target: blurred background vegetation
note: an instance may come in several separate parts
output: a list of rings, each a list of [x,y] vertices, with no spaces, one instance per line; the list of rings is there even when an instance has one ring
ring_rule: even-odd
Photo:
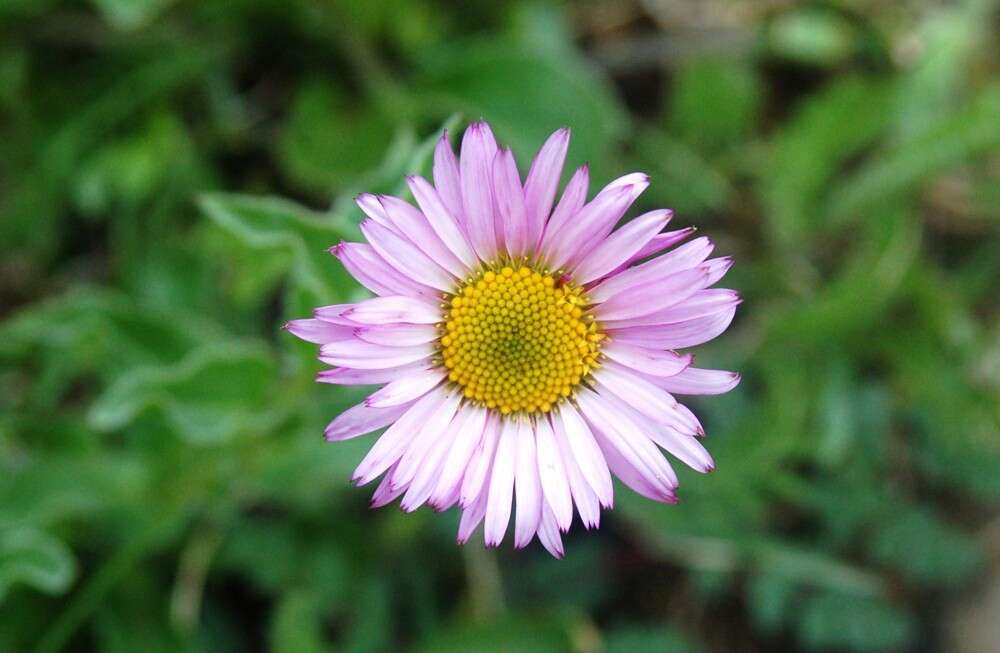
[[[0,651],[209,652],[528,651],[532,652],[895,651],[997,651],[1000,602],[1000,91],[997,1],[594,0],[576,3],[415,0],[8,0],[0,5],[0,605]],[[747,298],[729,334],[698,352],[700,365],[741,370],[745,381],[731,394],[692,402],[708,428],[719,471],[706,477],[683,473],[679,506],[655,505],[621,489],[599,532],[574,527],[561,563],[535,545],[523,552],[454,546],[457,516],[367,509],[368,494],[347,481],[371,438],[326,446],[321,427],[362,393],[313,383],[315,349],[278,331],[283,320],[362,295],[324,248],[358,236],[352,196],[362,190],[401,192],[402,174],[426,170],[429,138],[483,116],[524,162],[552,129],[572,127],[571,165],[590,162],[596,184],[637,169],[654,177],[638,208],[675,207],[677,226],[695,224],[738,262],[726,280]]]

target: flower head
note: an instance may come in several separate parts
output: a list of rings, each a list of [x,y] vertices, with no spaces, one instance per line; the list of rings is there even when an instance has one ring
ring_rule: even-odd
[[[711,288],[732,265],[728,257],[709,259],[714,245],[705,237],[683,243],[695,229],[663,231],[673,212],[654,210],[614,228],[649,182],[645,174],[630,174],[613,181],[587,202],[588,168],[578,168],[555,203],[569,138],[568,130],[555,131],[536,156],[523,185],[511,150],[499,148],[486,122],[467,128],[457,160],[444,133],[435,150],[432,184],[417,175],[407,179],[417,206],[395,197],[363,194],[356,201],[367,217],[360,227],[368,243],[342,242],[331,249],[349,272],[377,296],[360,302],[318,308],[313,318],[289,322],[290,332],[320,346],[320,360],[334,367],[319,374],[322,383],[383,385],[360,404],[341,413],[326,429],[327,440],[345,440],[387,427],[352,475],[358,485],[383,477],[372,498],[374,508],[401,498],[401,507],[409,512],[426,503],[441,511],[457,505],[463,510],[457,540],[463,544],[483,520],[487,546],[502,542],[516,502],[514,543],[522,548],[536,536],[552,555],[563,556],[561,533],[570,529],[574,507],[586,528],[599,526],[600,509],[613,506],[612,474],[640,495],[662,502],[676,502],[677,478],[661,448],[698,471],[709,472],[715,463],[699,441],[704,432],[696,416],[672,395],[723,394],[740,381],[736,373],[691,367],[693,356],[674,351],[704,343],[726,330],[741,299],[735,291]]]

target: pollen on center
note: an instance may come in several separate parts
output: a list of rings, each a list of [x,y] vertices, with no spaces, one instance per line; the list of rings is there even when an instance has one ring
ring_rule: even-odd
[[[604,337],[593,318],[586,311],[589,301],[581,288],[531,267],[508,265],[483,271],[456,290],[448,300],[443,334],[440,340],[441,355],[451,381],[461,387],[465,397],[506,414],[513,412],[546,412],[565,397],[597,366],[600,344]]]

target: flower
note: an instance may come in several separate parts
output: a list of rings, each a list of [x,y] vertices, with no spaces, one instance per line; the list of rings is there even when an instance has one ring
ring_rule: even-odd
[[[401,498],[401,508],[411,512],[425,503],[441,511],[458,504],[462,511],[457,541],[464,544],[481,521],[487,546],[499,546],[508,527],[515,498],[514,545],[523,548],[536,536],[555,557],[563,557],[561,535],[571,527],[574,505],[585,528],[598,527],[601,508],[613,507],[612,473],[638,494],[660,502],[676,503],[677,477],[660,448],[700,472],[712,471],[714,462],[699,440],[705,433],[696,416],[672,395],[724,394],[740,381],[737,373],[691,367],[693,356],[673,351],[704,343],[725,331],[741,299],[734,290],[711,288],[733,264],[729,257],[708,259],[714,244],[703,236],[666,252],[692,235],[694,228],[662,232],[673,212],[656,209],[614,228],[650,180],[643,174],[630,174],[613,181],[587,202],[588,167],[576,170],[553,209],[569,141],[567,128],[554,132],[535,157],[523,185],[511,150],[499,148],[487,123],[479,122],[466,129],[457,160],[445,132],[434,150],[433,185],[419,175],[406,178],[417,206],[392,196],[362,194],[356,201],[368,218],[359,226],[368,243],[342,242],[330,250],[375,297],[354,303],[320,307],[312,318],[292,321],[286,327],[300,338],[321,345],[319,360],[335,367],[319,373],[318,381],[333,384],[384,384],[360,404],[343,412],[325,429],[328,441],[345,440],[387,427],[355,470],[353,480],[360,486],[382,476],[371,502],[376,508]]]

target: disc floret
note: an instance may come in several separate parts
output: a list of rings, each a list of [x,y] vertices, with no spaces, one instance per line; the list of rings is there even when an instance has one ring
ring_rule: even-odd
[[[441,358],[449,373],[448,379],[460,387],[465,397],[504,414],[547,412],[560,401],[568,397],[598,364],[600,345],[604,337],[588,310],[589,300],[583,290],[565,277],[529,264],[503,263],[487,267],[464,283],[446,299],[443,332],[440,341]]]

